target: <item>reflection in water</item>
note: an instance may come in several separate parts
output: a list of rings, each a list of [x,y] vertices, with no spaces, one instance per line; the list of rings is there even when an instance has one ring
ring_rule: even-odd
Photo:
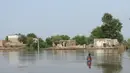
[[[128,49],[127,53],[130,59],[130,49]]]
[[[38,56],[37,53],[38,52],[6,52],[0,53],[3,55],[1,56],[0,57],[1,58],[3,57],[6,62],[7,60],[10,65],[15,65],[19,64],[20,65],[31,64],[33,65],[39,63],[40,63],[43,67],[46,62],[46,65],[50,64],[50,69],[51,67],[52,69],[51,65],[52,66],[51,64],[65,64],[67,63],[68,67],[70,66],[68,64],[74,64],[72,65],[79,67],[77,66],[81,65],[79,66],[86,65],[86,69],[87,67],[87,60],[88,52],[91,53],[92,60],[91,64],[92,66],[91,70],[93,70],[93,68],[97,68],[100,69],[100,67],[103,71],[103,73],[120,73],[123,68],[122,67],[122,59],[120,54],[116,53],[111,53],[110,50],[108,54],[108,51],[102,52],[104,51],[98,51],[98,52],[94,50],[47,50],[49,51],[45,51],[41,52]],[[36,66],[33,68],[37,68]],[[60,65],[59,66],[60,69]]]
[[[95,63],[97,66],[98,67],[103,69],[103,73],[120,73],[121,69],[122,69],[121,60],[121,55],[117,53],[110,53],[104,52],[106,53],[100,53],[100,57],[99,55],[95,55]]]
[[[6,62],[7,61],[9,64],[14,65],[19,64],[19,55],[18,54],[20,53],[13,51],[11,52],[7,51],[3,51],[3,53],[2,54]]]
[[[57,60],[70,61],[81,61],[86,60],[86,56],[88,55],[85,55],[85,51],[83,50],[54,50],[52,51],[44,51],[44,54],[46,54],[46,58],[45,56],[44,59],[51,60]]]
[[[34,64],[35,63],[37,59],[37,55],[36,52],[19,52],[19,58],[20,64],[27,64],[31,63]]]
[[[14,64],[12,65],[16,64],[19,64],[19,54],[18,56],[19,53],[14,51],[12,52],[8,52],[9,58],[9,64]]]

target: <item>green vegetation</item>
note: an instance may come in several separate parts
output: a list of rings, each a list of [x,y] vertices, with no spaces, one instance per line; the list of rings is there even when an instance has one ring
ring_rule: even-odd
[[[119,20],[119,19],[114,18],[111,14],[107,13],[105,13],[102,18],[102,24],[101,26],[97,26],[97,27],[93,29],[89,37],[77,35],[71,38],[67,35],[57,35],[49,37],[48,37],[44,40],[41,38],[39,38],[34,33],[30,33],[26,35],[21,34],[17,34],[21,36],[19,39],[20,42],[22,42],[27,45],[27,48],[31,48],[31,51],[33,48],[33,50],[37,49],[37,42],[34,41],[34,38],[38,38],[40,40],[39,41],[40,48],[45,48],[52,47],[52,44],[53,42],[58,43],[57,41],[62,40],[67,40],[71,39],[76,40],[76,44],[78,45],[89,44],[93,43],[93,39],[96,38],[105,38],[118,39],[118,40],[121,44],[123,41],[123,35],[121,34],[122,24]],[[130,43],[130,39],[126,42]],[[7,40],[8,40],[7,36],[6,39]]]
[[[82,35],[83,36],[78,35],[74,37],[71,39],[76,40],[76,44],[78,45],[89,44],[89,37],[84,36]]]
[[[127,43],[129,49],[130,47],[130,38],[126,41]]]
[[[111,14],[107,13],[106,12],[102,18],[102,20],[103,24],[99,27],[99,26],[92,30],[94,31],[91,32],[91,36],[93,36],[95,38],[105,38],[118,39],[118,40],[120,43],[123,42],[123,35],[121,34],[121,30],[123,26],[122,27],[122,23],[118,20],[120,19],[113,18],[113,16]]]
[[[45,48],[52,47],[52,42],[56,42],[55,43],[60,40],[68,40],[71,38],[67,35],[57,35],[46,38],[45,41],[41,38],[38,38],[34,33],[30,33],[26,35],[20,34],[16,34],[20,36],[18,39],[20,42],[23,42],[23,44],[26,44],[26,49],[29,50],[37,50],[38,45],[38,41],[37,43],[34,39],[35,38],[39,39],[39,47],[41,48]]]
[[[42,41],[42,38],[38,38],[34,33],[30,33],[26,35],[20,34],[17,35],[21,36],[17,39],[21,42],[23,42],[23,44],[26,44],[26,49],[31,50],[37,50],[38,44],[37,46],[38,42],[38,41],[35,41],[34,38],[35,38],[39,39],[39,47],[41,48],[45,48],[46,46],[46,44],[43,39]]]
[[[5,40],[8,41],[8,36],[7,37],[6,35]]]
[[[52,43],[54,42],[57,43],[57,41],[62,40],[69,40],[71,38],[67,35],[54,35],[56,36],[47,37],[45,43],[46,41],[46,47],[52,47]]]

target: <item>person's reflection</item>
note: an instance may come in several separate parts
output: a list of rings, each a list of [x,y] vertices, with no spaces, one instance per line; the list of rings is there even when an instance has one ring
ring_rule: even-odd
[[[89,68],[91,68],[92,58],[90,53],[89,52],[87,59],[87,64]]]

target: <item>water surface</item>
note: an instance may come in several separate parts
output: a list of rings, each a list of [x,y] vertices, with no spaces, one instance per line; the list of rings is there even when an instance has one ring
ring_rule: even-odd
[[[13,51],[9,52],[5,51],[6,52],[0,52],[0,73],[130,73],[129,67],[130,63],[130,51],[127,51],[121,54],[113,53],[104,53],[100,52],[100,53],[96,51],[91,51],[92,57],[92,63],[91,68],[92,69],[88,68],[86,58],[88,54],[90,51],[84,50],[59,50],[55,51],[49,50],[47,51],[43,51],[38,54],[36,53],[38,52],[19,52]]]

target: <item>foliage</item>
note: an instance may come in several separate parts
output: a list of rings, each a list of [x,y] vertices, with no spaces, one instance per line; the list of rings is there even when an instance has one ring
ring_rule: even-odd
[[[122,25],[122,24],[119,19],[113,18],[113,16],[111,14],[107,13],[105,13],[102,18],[103,25],[102,23],[102,25],[97,27],[93,29],[90,36],[89,37],[83,36],[78,35],[72,38],[74,40],[76,40],[77,45],[89,44],[93,43],[93,39],[96,38],[105,38],[118,39],[119,42],[121,42],[125,39],[123,39],[123,35],[121,34],[121,30],[123,26]],[[38,45],[37,47],[37,42],[33,42],[35,41],[32,39],[37,38],[39,39],[39,47],[41,48],[52,47],[52,43],[55,42],[53,43],[57,43],[61,40],[68,40],[71,38],[67,35],[57,35],[49,37],[48,36],[45,40],[45,41],[41,39],[43,38],[38,38],[36,34],[32,33],[30,33],[26,35],[20,34],[20,33],[16,35],[20,35],[21,36],[17,39],[21,42],[22,42],[27,45],[28,48],[31,48],[31,50],[37,49]],[[130,40],[129,38],[127,42],[130,44]],[[6,37],[5,40],[8,40],[8,37]]]
[[[46,48],[47,46],[46,42],[43,40],[41,39],[43,38],[39,38],[39,47],[42,48]]]
[[[59,36],[63,39],[61,40],[69,40],[71,38],[67,35],[61,35]]]
[[[26,37],[30,37],[37,38],[37,37],[34,33],[30,33],[26,35],[28,36]]]
[[[28,43],[27,42],[27,37],[25,35],[21,34],[20,33],[20,37],[17,39],[24,44]]]
[[[71,39],[76,40],[76,44],[79,45],[88,44],[89,40],[89,38],[85,36],[82,36],[78,35],[74,37]]]
[[[128,47],[129,49],[130,47],[130,37],[127,41]]]
[[[52,47],[52,43],[55,42],[53,43],[58,44],[60,40],[69,40],[71,38],[67,35],[54,35],[56,36],[47,37],[46,40],[46,44],[45,42],[47,48],[48,47]]]
[[[101,38],[102,37],[103,39],[104,35],[102,29],[99,27],[95,27],[97,28],[93,29],[92,33],[91,31],[91,36],[93,36],[93,38]]]
[[[114,18],[113,17],[111,14],[107,13],[106,12],[102,18],[103,25],[102,23],[101,27],[98,27],[94,29],[91,33],[91,35],[95,38],[105,38],[118,39],[119,42],[122,42],[123,40],[123,35],[121,34],[121,30],[123,26],[122,25],[122,24],[118,19]]]
[[[127,41],[130,45],[130,37]]]
[[[8,41],[8,36],[7,37],[6,35],[5,40]]]
[[[38,46],[38,42],[35,42],[34,39],[35,38],[39,39],[39,48],[45,48],[46,47],[46,43],[43,39],[42,41],[42,38],[37,38],[37,37],[34,33],[30,33],[26,35],[20,34],[21,33],[17,34],[15,34],[21,36],[17,39],[21,42],[23,42],[24,45],[25,43],[27,48],[25,49],[32,50],[37,50]]]
[[[34,42],[32,37],[27,37],[27,44],[26,42],[27,46],[31,48],[33,43]]]
[[[57,36],[51,36],[52,43],[53,42],[57,42],[63,39],[62,38],[60,35],[55,35]]]
[[[49,36],[47,39],[46,37],[46,47],[51,47],[52,45],[52,40]]]

